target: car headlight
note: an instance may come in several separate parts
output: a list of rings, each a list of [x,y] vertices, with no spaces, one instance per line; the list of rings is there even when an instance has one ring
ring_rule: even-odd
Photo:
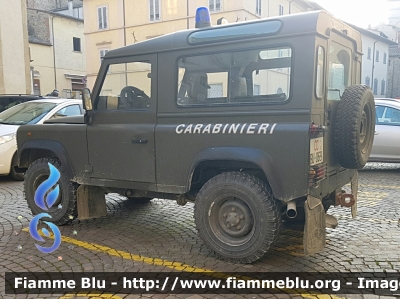
[[[0,145],[6,143],[15,139],[16,137],[16,133],[10,133],[12,134],[8,134],[6,135],[0,136]]]

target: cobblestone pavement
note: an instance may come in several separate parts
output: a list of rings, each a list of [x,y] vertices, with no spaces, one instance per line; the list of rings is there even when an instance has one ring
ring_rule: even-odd
[[[23,197],[22,183],[13,181],[6,177],[0,178],[0,285],[2,298],[137,298],[141,296],[132,294],[106,295],[83,294],[62,296],[38,295],[23,295],[13,296],[4,294],[4,273],[9,271],[16,272],[30,271],[35,272],[53,271],[72,272],[129,272],[191,271],[201,269],[224,272],[256,272],[260,271],[321,272],[400,272],[400,164],[369,164],[360,173],[358,217],[352,220],[349,209],[337,207],[331,208],[329,213],[337,217],[340,225],[334,230],[327,228],[327,246],[319,253],[310,257],[305,257],[302,252],[302,234],[300,230],[287,227],[283,230],[276,247],[259,261],[251,265],[232,264],[216,259],[197,236],[193,218],[193,204],[188,204],[182,207],[171,201],[154,199],[149,204],[139,204],[115,194],[107,195],[108,215],[102,218],[84,221],[75,220],[71,225],[59,227],[64,238],[58,250],[52,254],[43,254],[37,250],[27,228],[32,216]],[[255,295],[177,295],[147,294],[142,297],[161,298],[189,298],[193,299],[210,298],[315,298],[307,294]],[[366,299],[380,298],[372,295],[339,295],[343,298]],[[339,298],[325,295],[317,298]]]

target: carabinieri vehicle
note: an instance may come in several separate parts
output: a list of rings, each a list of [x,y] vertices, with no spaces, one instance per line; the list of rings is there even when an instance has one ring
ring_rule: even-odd
[[[25,197],[34,214],[43,212],[34,205],[34,191],[49,176],[48,161],[61,171],[59,199],[49,213],[56,224],[67,224],[76,218],[85,219],[106,215],[105,193],[114,192],[133,199],[148,200],[155,198],[173,199],[179,203],[194,202],[195,223],[203,241],[218,257],[236,262],[254,262],[270,250],[279,235],[282,218],[304,219],[304,243],[306,255],[320,250],[325,245],[325,225],[336,226],[335,220],[324,213],[332,205],[352,206],[352,215],[356,215],[357,170],[364,166],[370,153],[374,135],[375,109],[372,92],[367,86],[360,85],[361,63],[361,37],[357,31],[323,11],[304,13],[212,27],[204,27],[209,21],[205,8],[199,8],[199,28],[177,32],[110,51],[105,56],[91,95],[86,89],[82,98],[86,111],[84,118],[75,117],[57,120],[42,126],[22,126],[17,133],[20,171],[25,171]],[[352,194],[342,193],[342,186],[352,182]]]

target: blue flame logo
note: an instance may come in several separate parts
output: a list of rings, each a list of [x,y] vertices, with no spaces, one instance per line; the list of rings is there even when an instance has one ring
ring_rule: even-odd
[[[56,184],[60,177],[60,172],[52,164],[48,163],[50,171],[50,173],[49,178],[40,185],[37,189],[35,193],[34,200],[37,206],[44,210],[47,210],[53,205],[57,198],[59,194],[59,185],[58,185],[52,190],[47,194],[47,201],[45,204],[45,198],[46,192],[47,192]]]
[[[49,178],[41,184],[40,184],[35,193],[34,198],[35,204],[43,210],[47,210],[51,208],[56,201],[59,195],[59,186],[57,183],[60,177],[60,173],[57,168],[52,165],[53,164],[48,163],[49,168],[50,172]],[[54,236],[54,241],[52,247],[43,247],[37,244],[34,245],[42,252],[45,253],[50,253],[56,250],[60,246],[61,242],[61,234],[59,228],[54,224],[50,222],[44,221],[53,232]],[[45,241],[40,235],[37,229],[38,223],[41,218],[45,217],[52,218],[48,213],[42,213],[35,216],[31,221],[29,225],[29,230],[32,237],[36,240],[40,242],[44,242]],[[40,229],[44,235],[50,238],[50,232],[45,228]]]

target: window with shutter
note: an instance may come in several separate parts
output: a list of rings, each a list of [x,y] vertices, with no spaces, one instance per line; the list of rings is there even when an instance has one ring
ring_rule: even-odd
[[[257,15],[261,15],[261,0],[256,0],[256,13]]]
[[[108,29],[108,17],[107,6],[101,6],[103,7],[98,7],[98,28],[99,30],[103,30]]]
[[[209,0],[209,8],[210,12],[216,12],[221,11],[221,0]]]
[[[109,50],[107,49],[104,49],[100,50],[100,64],[101,64],[104,58],[104,57]]]
[[[77,52],[81,52],[81,39],[79,38],[73,37],[73,51]]]
[[[160,0],[149,0],[150,16],[150,21],[152,22],[161,20],[160,19]]]
[[[284,15],[284,6],[280,4],[279,5],[279,15]]]

